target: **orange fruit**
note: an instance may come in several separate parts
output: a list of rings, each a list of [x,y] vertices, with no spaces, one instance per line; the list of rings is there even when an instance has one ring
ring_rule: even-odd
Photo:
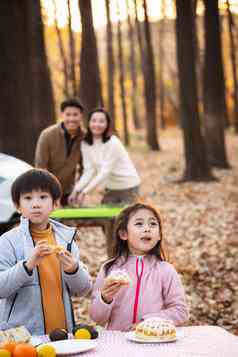
[[[5,341],[7,342],[3,342],[1,345],[1,348],[4,349],[8,350],[10,353],[14,353],[13,352],[17,344],[16,342],[12,341]]]
[[[11,354],[8,350],[0,348],[0,357],[11,357]]]
[[[37,352],[36,348],[29,344],[25,343],[19,343],[15,348],[13,353],[13,357],[37,357]]]

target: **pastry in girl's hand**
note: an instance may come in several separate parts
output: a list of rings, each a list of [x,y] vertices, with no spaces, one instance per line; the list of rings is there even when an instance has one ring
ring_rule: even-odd
[[[114,270],[108,275],[107,280],[110,280],[112,282],[117,282],[122,284],[129,285],[131,282],[131,280],[129,276],[125,270]]]

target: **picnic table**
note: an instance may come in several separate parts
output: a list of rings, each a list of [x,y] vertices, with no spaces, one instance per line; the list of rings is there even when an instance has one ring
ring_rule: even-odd
[[[52,212],[51,218],[58,220],[64,223],[64,224],[75,225],[80,229],[80,227],[93,227],[97,226],[102,227],[107,240],[107,252],[109,257],[111,255],[113,227],[116,216],[117,216],[124,207],[117,207],[99,206],[97,207],[93,207],[71,208],[66,208],[58,209]]]
[[[163,343],[153,343],[144,344],[130,341],[126,339],[126,333],[117,331],[108,331],[104,330],[100,332],[98,339],[96,339],[96,345],[93,349],[73,355],[76,357],[143,357],[147,356],[154,357],[238,357],[238,337],[231,334],[224,329],[216,326],[192,326],[190,327],[183,327],[177,328],[178,337],[175,342]],[[47,342],[47,336],[43,337],[44,342]]]

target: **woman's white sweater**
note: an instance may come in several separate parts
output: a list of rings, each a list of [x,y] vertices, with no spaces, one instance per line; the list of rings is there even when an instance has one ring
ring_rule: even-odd
[[[94,189],[99,184],[103,183],[106,188],[113,190],[122,190],[138,186],[140,183],[140,179],[136,170],[125,148],[121,142],[116,136],[112,135],[110,139],[105,143],[100,139],[94,140],[93,145],[90,145],[83,140],[81,145],[83,164],[83,174],[78,182],[76,184],[75,191],[87,193]]]

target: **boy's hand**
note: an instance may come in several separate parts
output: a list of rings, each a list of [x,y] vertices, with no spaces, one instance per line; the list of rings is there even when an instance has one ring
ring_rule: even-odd
[[[102,287],[101,292],[102,299],[107,303],[109,304],[110,303],[113,301],[113,298],[121,288],[123,286],[125,286],[122,282],[118,281],[111,281],[111,280],[106,278]]]
[[[72,255],[69,251],[65,250],[58,253],[57,252],[57,257],[59,260],[64,271],[64,272],[68,273],[72,273],[76,272],[76,271],[78,267],[78,263],[77,261]]]
[[[38,242],[37,242],[33,250],[31,257],[26,261],[25,265],[29,271],[32,271],[41,261],[44,257],[50,255],[51,253],[51,249],[48,244],[47,240],[42,240]]]

